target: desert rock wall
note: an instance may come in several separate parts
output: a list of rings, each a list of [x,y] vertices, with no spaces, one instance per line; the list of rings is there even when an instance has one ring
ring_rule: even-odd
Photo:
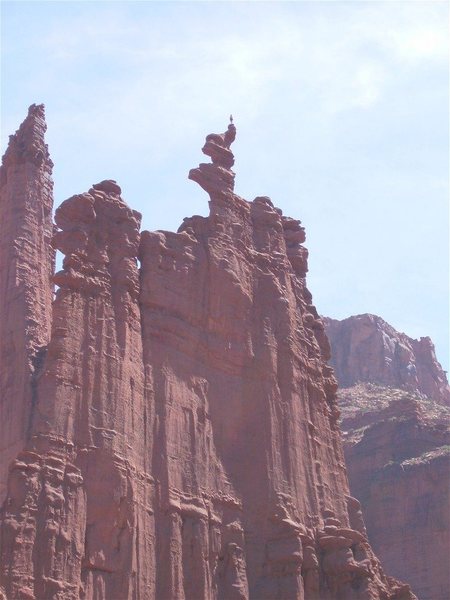
[[[448,516],[450,501],[450,409],[418,393],[367,383],[339,390],[345,453],[352,493],[362,502],[367,529],[372,546],[389,574],[409,582],[413,590],[421,600],[444,600],[450,596],[450,573],[448,567],[448,557],[450,549],[450,532]]]
[[[2,564],[12,570],[5,586],[7,597],[66,598],[129,598],[138,594],[149,597],[154,593],[154,546],[153,501],[154,485],[146,451],[145,397],[140,316],[138,301],[139,279],[136,261],[139,238],[140,215],[130,210],[120,198],[120,189],[110,182],[97,185],[87,193],[70,198],[57,209],[55,219],[59,229],[52,244],[64,253],[63,269],[53,279],[59,287],[54,303],[51,337],[36,385],[36,397],[31,420],[30,435],[26,450],[11,466],[9,493],[4,510],[2,548]],[[24,545],[29,551],[25,558]]]
[[[171,450],[167,463],[169,496],[180,489],[185,497],[193,496],[202,505],[202,493],[213,498],[219,493],[235,504],[235,525],[252,532],[245,540],[245,553],[250,589],[260,598],[300,594],[301,539],[296,528],[301,524],[314,527],[323,511],[333,508],[345,527],[349,524],[345,496],[337,490],[346,489],[346,475],[335,424],[331,391],[334,383],[324,378],[320,348],[312,330],[305,331],[301,315],[312,318],[305,303],[300,306],[302,284],[291,270],[286,254],[282,217],[265,198],[250,204],[236,197],[228,199],[226,207],[217,199],[212,199],[212,217],[186,219],[178,234],[160,232],[143,234],[141,245],[142,277],[142,308],[146,370],[153,372],[156,410],[165,426],[161,439]],[[286,545],[284,565],[280,574],[276,557],[280,543]],[[309,438],[311,430],[327,432],[325,442]],[[283,524],[282,514],[291,519],[291,528]],[[280,253],[276,261],[271,260],[270,251]],[[289,221],[289,226],[301,231],[299,224]],[[304,486],[310,490],[309,498],[304,495]],[[318,385],[312,385],[313,376],[319,379]],[[303,334],[301,338],[292,333],[297,330]],[[244,552],[241,539],[238,552]]]
[[[379,317],[367,314],[354,316],[341,321],[325,319],[326,330],[332,346],[332,361],[340,386],[338,393],[345,453],[351,492],[361,501],[370,542],[388,573],[408,582],[421,600],[442,600],[450,596],[450,572],[448,568],[448,556],[450,552],[449,508],[450,504],[450,394],[446,375],[436,358],[433,344],[428,336],[415,340],[398,331]]]

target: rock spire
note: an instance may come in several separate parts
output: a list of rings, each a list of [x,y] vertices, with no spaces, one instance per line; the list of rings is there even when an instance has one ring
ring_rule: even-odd
[[[0,323],[0,465],[0,505],[4,498],[8,464],[24,446],[28,434],[32,409],[35,401],[35,383],[50,335],[53,289],[52,281],[55,253],[50,244],[53,232],[52,214],[53,200],[52,164],[44,137],[46,129],[44,105],[33,105],[29,107],[28,115],[16,133],[11,136],[0,169]]]

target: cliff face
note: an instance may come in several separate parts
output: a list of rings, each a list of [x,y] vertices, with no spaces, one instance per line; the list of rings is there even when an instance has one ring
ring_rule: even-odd
[[[27,117],[15,135],[11,136],[8,148],[4,156],[0,172],[0,341],[0,505],[4,499],[6,491],[7,466],[24,446],[29,431],[31,408],[34,401],[34,376],[39,368],[50,333],[54,262],[54,252],[50,244],[53,232],[52,214],[53,200],[52,165],[44,138],[46,128],[43,105],[31,105]]]
[[[55,276],[57,291],[51,324],[51,336],[40,371],[34,378],[36,391],[28,440],[9,466],[8,494],[1,511],[2,584],[6,598],[209,600],[291,600],[413,599],[409,587],[385,576],[367,541],[358,501],[349,496],[337,416],[336,383],[328,366],[329,344],[305,283],[307,263],[303,229],[298,221],[282,216],[267,197],[248,202],[234,194],[231,149],[236,131],[231,124],[225,134],[208,136],[203,152],[212,158],[212,164],[203,164],[189,173],[210,195],[210,216],[186,218],[178,232],[139,232],[139,215],[126,206],[114,181],[105,181],[63,203],[54,216],[59,230],[52,242],[65,256],[62,271]]]
[[[420,394],[366,383],[339,391],[345,454],[348,467],[351,492],[362,502],[369,539],[387,572],[410,583],[413,590],[421,600],[445,600],[450,597],[450,574],[448,566],[450,547],[450,528],[448,514],[450,503],[450,409]]]
[[[394,329],[380,318],[372,315],[361,315],[340,321],[325,318],[326,330],[331,342],[333,355],[331,362],[335,367],[340,386],[338,395],[342,418],[341,424],[351,492],[361,501],[370,541],[388,573],[409,582],[421,600],[443,600],[450,597],[450,573],[448,567],[450,548],[450,528],[448,509],[450,502],[450,412],[449,389],[445,373],[436,359],[430,338],[414,340]]]
[[[415,340],[402,333],[398,332],[381,318],[375,315],[363,314],[340,321],[328,318],[324,319],[327,334],[332,347],[332,358],[330,363],[334,368],[340,387],[349,387],[358,382],[370,382],[410,390],[417,390],[446,406],[450,406],[450,391],[445,373],[436,358],[433,344],[429,338],[425,337]]]

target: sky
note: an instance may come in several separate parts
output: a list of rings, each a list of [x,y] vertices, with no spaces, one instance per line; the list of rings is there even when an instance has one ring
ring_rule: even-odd
[[[320,314],[340,319],[367,312],[377,314],[410,337],[431,336],[440,361],[448,370],[449,287],[449,113],[449,3],[429,1],[247,1],[162,1],[1,1],[1,152],[33,103],[45,103],[48,127],[47,140],[54,164],[55,205],[105,179],[117,179],[127,204],[143,213],[143,228],[176,230],[186,216],[208,213],[207,194],[187,178],[188,170],[207,160],[200,151],[207,133],[225,131],[231,112],[238,130],[234,147],[237,194],[249,200],[265,194],[287,215],[301,220],[306,229],[309,264],[308,284]]]

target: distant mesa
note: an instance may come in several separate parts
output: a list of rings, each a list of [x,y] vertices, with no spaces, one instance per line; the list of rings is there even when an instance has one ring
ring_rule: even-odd
[[[324,319],[327,334],[332,347],[332,357],[331,364],[341,387],[348,387],[360,382],[371,382],[420,392],[444,405],[450,406],[450,391],[446,375],[436,357],[433,343],[427,336],[417,340],[397,331],[380,317],[369,314],[362,314],[339,321],[329,318]]]
[[[389,575],[408,582],[420,600],[434,600],[450,598],[450,585],[448,559],[450,526],[448,516],[450,481],[450,408],[418,392],[366,382],[338,390],[341,415],[341,426],[351,494],[360,499],[370,542]]]
[[[351,493],[360,499],[371,544],[390,575],[409,582],[420,600],[437,600],[450,598],[448,559],[450,525],[448,520],[450,465],[450,393],[446,375],[436,358],[432,341],[427,337],[416,340],[396,330],[377,315],[364,314],[350,317],[342,321],[324,319],[332,350],[331,362],[340,384],[338,395],[345,454]]]

